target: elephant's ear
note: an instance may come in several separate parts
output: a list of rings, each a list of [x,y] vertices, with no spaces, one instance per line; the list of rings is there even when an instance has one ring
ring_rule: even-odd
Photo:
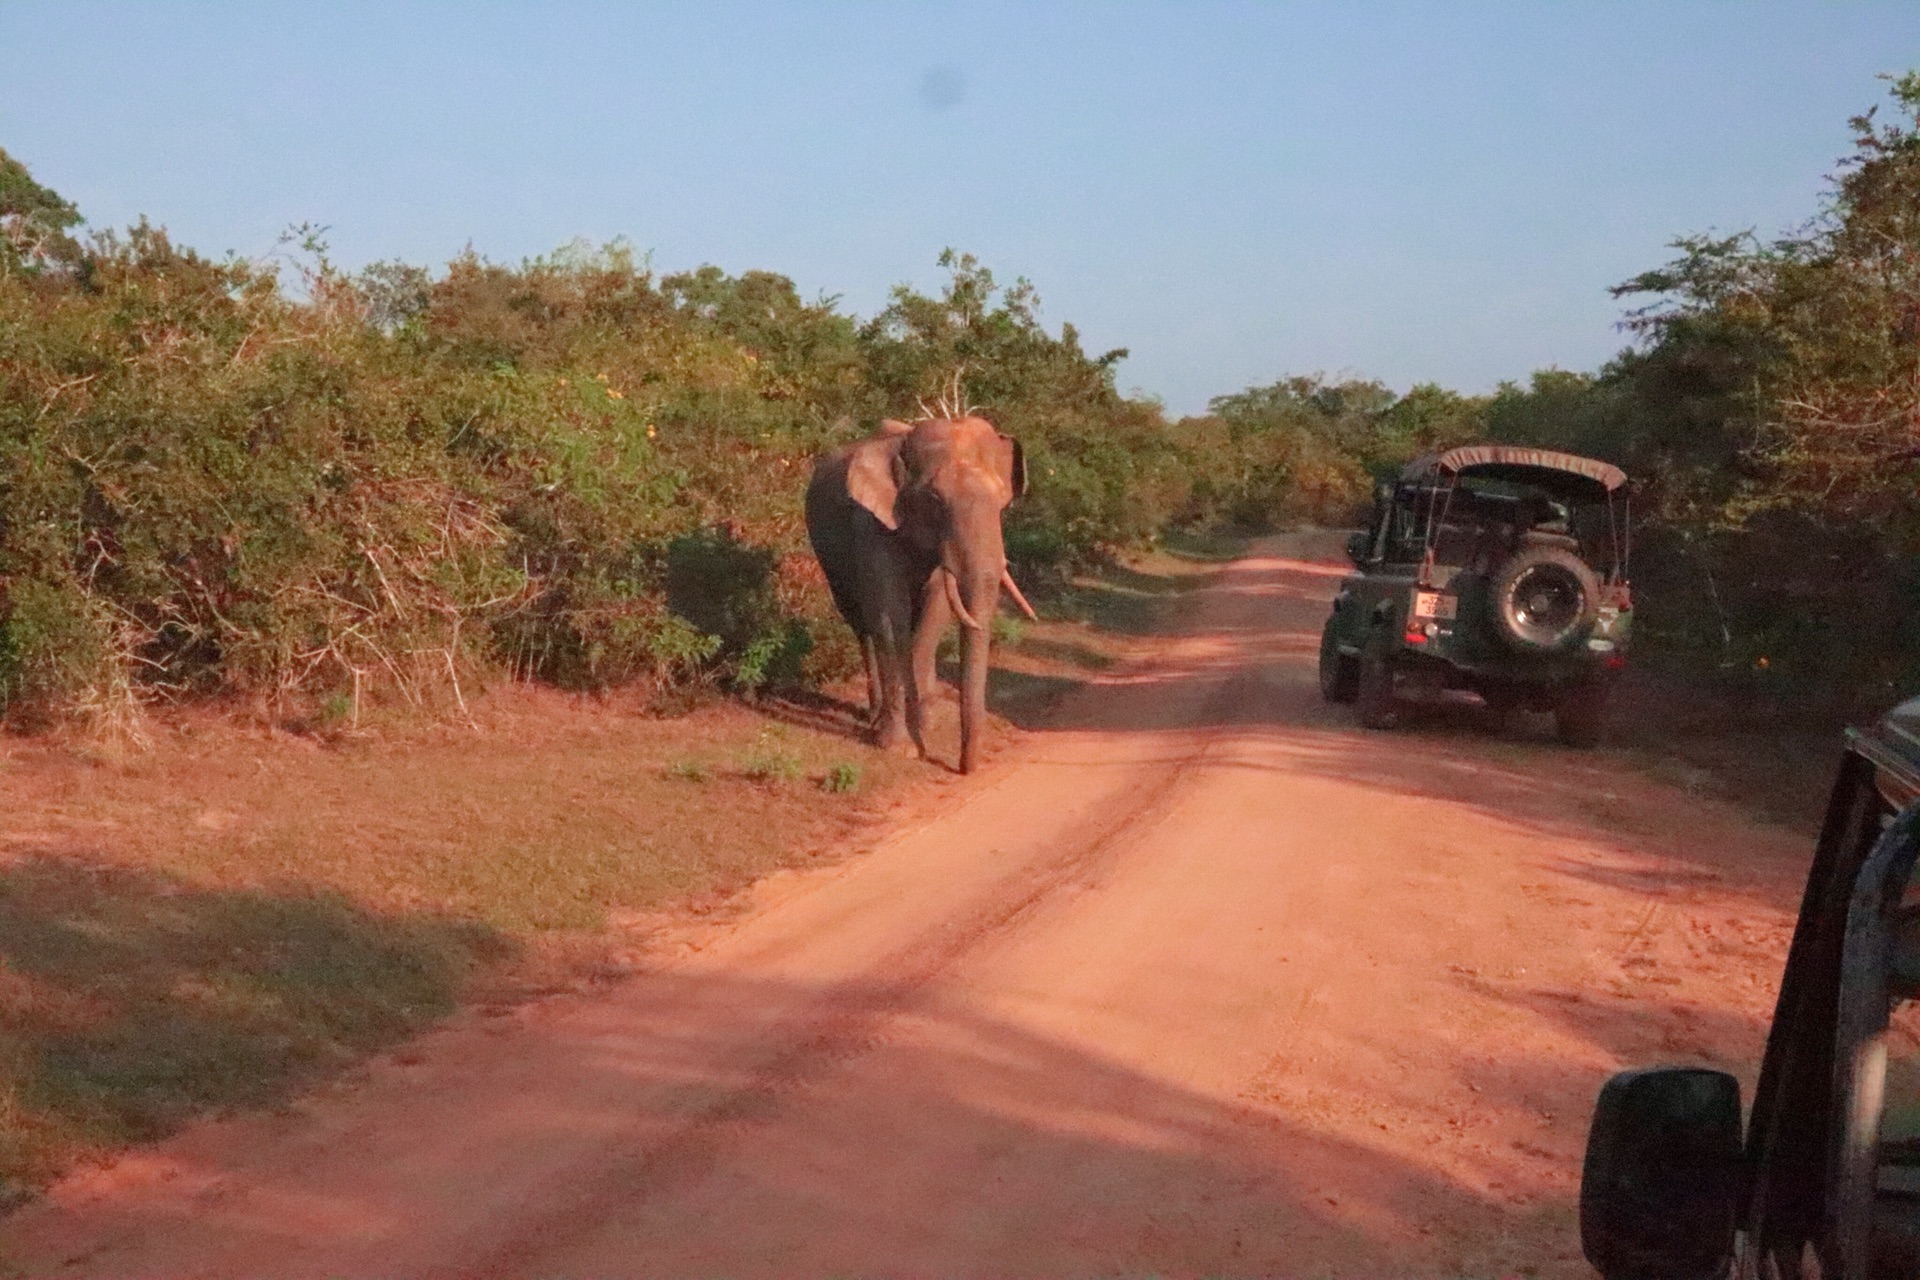
[[[850,497],[890,530],[898,530],[897,500],[904,477],[904,467],[899,455],[904,436],[884,435],[869,440],[855,447],[850,458],[847,474],[847,489]]]
[[[1003,476],[1008,485],[1012,500],[1017,500],[1027,492],[1028,478],[1023,449],[1018,439],[1000,433],[999,438],[1003,446],[1004,461]]]

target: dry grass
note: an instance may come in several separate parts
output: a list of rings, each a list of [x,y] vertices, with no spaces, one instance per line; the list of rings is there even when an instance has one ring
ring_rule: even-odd
[[[0,745],[0,801],[10,818],[0,837],[0,1208],[80,1161],[162,1135],[196,1114],[273,1103],[364,1055],[395,1045],[468,1001],[509,999],[585,973],[662,913],[714,905],[772,870],[836,853],[892,808],[948,773],[857,742],[851,706],[829,697],[710,703],[666,720],[635,704],[512,684],[471,700],[475,725],[389,723],[363,733],[268,729],[207,711],[150,722],[147,748],[102,751],[36,738]],[[1020,723],[1094,671],[1137,651],[1161,603],[1202,576],[1206,566],[1167,555],[1076,584],[1044,605],[1045,620],[1003,635],[995,670],[995,708]],[[932,717],[935,756],[952,754],[956,718],[950,697]]]
[[[159,1135],[195,1113],[277,1100],[323,1072],[403,1039],[475,995],[544,980],[607,924],[727,892],[842,839],[903,782],[931,771],[822,727],[781,724],[738,704],[718,703],[676,720],[646,719],[633,708],[512,686],[476,704],[480,732],[463,726],[389,732],[327,745],[306,736],[246,729],[207,715],[155,726],[152,750],[108,759],[27,740],[7,744],[0,790],[10,821],[0,839],[0,1202],[40,1184],[75,1161]],[[819,785],[853,767],[859,788]]]

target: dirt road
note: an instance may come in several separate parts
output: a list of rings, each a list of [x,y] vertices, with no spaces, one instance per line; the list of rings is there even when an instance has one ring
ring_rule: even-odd
[[[382,1276],[937,1274],[1581,1275],[1572,1208],[1587,1111],[1600,1080],[1619,1064],[1681,1059],[1725,1065],[1752,1079],[1806,843],[1536,734],[1493,738],[1453,711],[1391,737],[1364,734],[1318,700],[1313,668],[1318,627],[1338,578],[1326,536],[1268,542],[1190,597],[1155,660],[1100,679],[996,764],[863,858],[770,883],[743,917],[684,936],[679,955],[609,989],[461,1022],[284,1114],[207,1124],[109,1169],[77,1176],[0,1226],[0,1258],[25,1275]]]

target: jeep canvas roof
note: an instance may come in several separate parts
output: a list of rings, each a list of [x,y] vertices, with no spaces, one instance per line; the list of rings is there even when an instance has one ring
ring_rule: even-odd
[[[1601,461],[1564,452],[1495,444],[1474,444],[1424,456],[1408,464],[1401,474],[1401,483],[1421,485],[1455,481],[1463,475],[1530,485],[1554,493],[1576,494],[1587,500],[1603,499],[1626,484],[1628,476],[1619,468]]]

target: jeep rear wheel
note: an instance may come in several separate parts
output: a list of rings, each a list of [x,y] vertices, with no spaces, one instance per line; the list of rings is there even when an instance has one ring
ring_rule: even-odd
[[[1358,660],[1355,703],[1358,722],[1367,729],[1386,730],[1397,727],[1400,717],[1400,705],[1394,691],[1394,660],[1390,639],[1384,631],[1376,631],[1369,639]]]
[[[1587,748],[1597,746],[1604,734],[1610,697],[1610,681],[1594,679],[1577,684],[1563,693],[1555,708],[1556,733],[1561,742],[1569,746]]]
[[[1323,631],[1319,655],[1318,673],[1321,694],[1326,702],[1337,704],[1349,704],[1354,702],[1358,693],[1359,665],[1356,658],[1340,653],[1334,617],[1330,617]]]

